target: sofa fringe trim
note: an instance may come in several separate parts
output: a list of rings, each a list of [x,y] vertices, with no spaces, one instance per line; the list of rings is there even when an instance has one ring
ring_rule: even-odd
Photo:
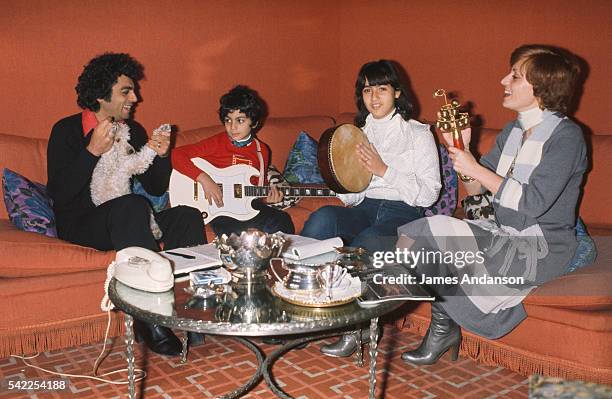
[[[500,366],[524,376],[529,376],[535,374],[562,378],[568,380],[574,380],[589,381],[601,384],[612,384],[612,373],[607,369],[581,367],[569,362],[553,361],[524,352],[508,349],[492,341],[486,340],[473,334],[464,331],[460,351],[460,355],[464,356],[483,364],[490,366]],[[418,315],[407,315],[403,320],[398,320],[396,325],[399,330],[406,330],[424,337],[430,322]]]
[[[0,331],[0,359],[12,355],[27,355],[39,352],[59,350],[85,344],[98,343],[104,339],[107,323],[107,316],[105,312],[97,315],[72,320],[68,323],[63,322],[56,326],[49,323],[15,331]],[[115,312],[111,312],[111,324],[109,332],[109,338],[123,334],[125,328],[122,314]]]

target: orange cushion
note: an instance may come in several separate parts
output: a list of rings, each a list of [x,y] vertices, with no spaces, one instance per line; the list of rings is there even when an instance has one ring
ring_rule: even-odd
[[[0,320],[0,330],[13,330],[29,326],[62,321],[94,314],[102,314],[100,303],[104,293],[105,270],[92,271],[32,277],[28,278],[16,278],[0,280],[2,295],[10,298],[11,306],[3,306],[2,311],[3,316]]]
[[[105,252],[72,244],[56,238],[52,238],[39,234],[19,230],[6,219],[0,219],[0,277],[19,277],[51,275],[101,269],[105,270],[115,256],[115,251]]]
[[[612,244],[607,237],[594,237],[598,254],[595,264],[584,267],[573,272],[550,281],[534,290],[524,301],[525,305],[534,305],[569,309],[598,310],[612,309]]]

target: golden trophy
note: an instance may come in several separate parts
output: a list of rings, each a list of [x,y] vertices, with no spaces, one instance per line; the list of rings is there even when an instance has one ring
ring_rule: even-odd
[[[459,102],[453,99],[449,104],[445,89],[439,89],[434,92],[434,97],[444,97],[445,104],[440,109],[438,119],[436,123],[436,127],[445,133],[451,133],[453,141],[453,146],[461,150],[465,149],[461,133],[462,130],[470,127],[469,114],[465,113],[459,112]],[[470,182],[475,180],[469,176],[465,176],[459,173],[461,180],[465,182]]]

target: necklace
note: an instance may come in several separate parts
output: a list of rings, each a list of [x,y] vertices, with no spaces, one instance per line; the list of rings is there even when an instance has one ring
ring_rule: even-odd
[[[507,177],[513,177],[513,173],[518,155],[520,152],[524,144],[531,134],[532,132],[532,128],[530,128],[522,132],[521,145],[518,150],[514,157],[510,167],[507,173]]]

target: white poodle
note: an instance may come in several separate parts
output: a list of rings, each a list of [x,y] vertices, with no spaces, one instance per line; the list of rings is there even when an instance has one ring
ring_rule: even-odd
[[[149,168],[157,154],[148,145],[144,145],[138,152],[129,144],[130,136],[129,127],[124,123],[115,123],[113,127],[115,131],[114,143],[110,150],[102,154],[93,172],[90,186],[93,203],[97,206],[112,199],[131,193],[131,184],[130,180],[132,176],[143,173]],[[154,237],[158,240],[162,237],[162,233],[151,211],[150,226]],[[170,133],[170,125],[164,124],[153,133],[162,132]]]

